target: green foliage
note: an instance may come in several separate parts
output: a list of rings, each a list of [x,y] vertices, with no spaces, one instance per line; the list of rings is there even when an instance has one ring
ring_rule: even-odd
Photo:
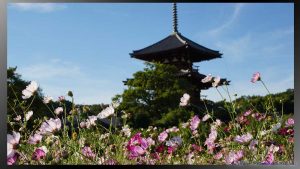
[[[179,101],[183,94],[189,90],[192,90],[193,88],[186,80],[176,77],[176,73],[178,72],[177,68],[174,66],[156,63],[154,64],[146,63],[146,67],[143,71],[139,71],[134,74],[132,79],[129,79],[126,83],[128,89],[124,90],[123,94],[117,96],[112,100],[122,100],[122,101],[118,109],[123,110],[126,112],[131,114],[131,118],[129,120],[130,124],[135,127],[145,127],[149,125],[155,125],[155,124],[164,126],[175,125],[181,120],[189,118],[190,116],[187,117],[186,112],[179,109]]]

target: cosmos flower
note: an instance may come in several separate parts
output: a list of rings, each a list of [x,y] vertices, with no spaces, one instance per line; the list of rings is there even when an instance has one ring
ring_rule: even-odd
[[[121,133],[125,133],[123,134],[127,137],[130,137],[131,135],[131,130],[128,125],[124,125],[126,126],[122,126],[122,128]]]
[[[47,148],[44,146],[37,148],[34,152],[32,156],[32,160],[34,160],[38,161],[45,158],[46,157],[46,153],[48,152]]]
[[[243,116],[245,116],[245,117],[251,114],[252,112],[253,111],[249,110],[245,112],[244,112]]]
[[[97,116],[97,118],[102,119],[106,118],[114,114],[114,109],[111,104],[110,106],[101,111]]]
[[[58,99],[59,102],[61,102],[65,100],[65,97],[63,96],[59,96]]]
[[[261,80],[260,74],[261,73],[257,72],[255,73],[254,73],[252,78],[251,81],[253,83],[254,83]]]
[[[292,118],[288,118],[286,122],[285,123],[286,127],[289,127],[294,125],[294,119]]]
[[[39,130],[40,130],[40,134],[45,135],[43,134],[48,134],[55,133],[55,132],[60,130],[61,128],[61,121],[58,117],[57,119],[49,118],[51,119],[44,121],[46,122],[43,122]]]
[[[203,83],[207,83],[212,81],[212,76],[213,75],[209,74],[208,75],[200,81]]]
[[[149,136],[146,140],[149,146],[154,145],[155,145],[155,141],[150,137]]]
[[[11,156],[7,157],[7,165],[11,165],[15,164],[19,156],[19,154],[18,153],[14,151],[12,155],[11,153]]]
[[[255,144],[256,146],[258,144],[258,140],[254,139],[253,141],[252,139],[249,145],[249,149],[251,150],[255,150]]]
[[[168,136],[168,133],[165,131],[164,131],[160,133],[158,137],[159,142],[161,142],[165,141]]]
[[[43,103],[47,104],[51,102],[50,101],[54,100],[53,99],[53,98],[49,96],[45,96],[43,99]]]
[[[239,136],[239,135],[235,137],[234,141],[238,142],[239,143],[246,143],[250,141],[253,137],[250,133],[246,133],[248,134],[245,134],[241,136]]]
[[[129,157],[130,159],[135,158],[142,155],[146,152],[146,150],[148,147],[149,146],[147,140],[141,137],[141,133],[138,133],[134,135],[129,141],[126,147],[129,152]]]
[[[208,114],[206,114],[202,119],[202,121],[206,121],[210,118],[212,117]]]
[[[212,84],[213,87],[217,87],[219,84],[221,79],[218,75],[216,78],[215,76],[213,80],[214,82]]]
[[[38,88],[38,84],[34,81],[30,81],[32,82],[27,86],[25,87],[27,88],[22,91],[23,96],[22,97],[23,99],[27,99],[31,97]]]
[[[200,120],[198,116],[196,114],[191,120],[190,125],[190,129],[193,131],[197,129],[200,123]]]
[[[236,164],[242,159],[244,155],[242,150],[235,152],[234,151],[230,151],[229,153],[225,158],[225,163],[228,164]]]
[[[174,126],[171,128],[166,129],[167,134],[168,133],[173,132],[178,132],[180,130],[176,127]]]
[[[63,108],[61,107],[59,107],[55,109],[54,112],[57,116],[58,115],[63,112]]]
[[[217,152],[219,153],[215,154],[213,158],[217,160],[221,159],[223,156],[222,152]]]
[[[25,116],[26,121],[27,121],[32,117],[33,113],[33,111],[30,111],[26,113]]]
[[[92,159],[96,157],[96,154],[92,151],[91,147],[88,146],[84,146],[82,149],[82,154],[86,157]]]
[[[13,156],[15,152],[15,150],[16,148],[19,143],[20,139],[20,133],[14,131],[13,131],[11,136],[11,134],[7,134],[7,156],[8,158]]]
[[[186,93],[182,95],[184,96],[182,98],[181,96],[180,103],[179,105],[182,106],[187,106],[189,102],[190,98],[190,95]]]
[[[38,134],[34,134],[34,135],[29,137],[28,143],[31,144],[38,144],[42,139],[42,135]]]
[[[97,116],[88,116],[88,117],[87,121],[91,124],[89,125],[96,126],[96,123],[95,123],[97,120]]]
[[[13,119],[16,121],[20,121],[21,120],[21,116],[19,115]]]

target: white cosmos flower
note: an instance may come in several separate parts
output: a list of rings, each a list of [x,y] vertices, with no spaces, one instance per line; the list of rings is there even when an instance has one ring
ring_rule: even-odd
[[[27,86],[25,87],[27,88],[22,91],[23,96],[22,97],[23,99],[27,99],[31,97],[36,90],[38,89],[38,85],[35,81],[31,81],[31,83]]]
[[[49,96],[45,96],[43,100],[43,103],[48,104],[51,100],[52,102],[53,98]]]
[[[16,121],[20,121],[21,120],[21,116],[19,115],[13,119]]]
[[[183,106],[187,106],[189,102],[190,98],[190,95],[186,93],[182,96],[184,97],[181,97],[180,102],[180,104],[178,105]]]
[[[19,143],[20,139],[20,133],[13,131],[12,136],[11,134],[7,134],[7,156],[8,158],[14,155],[15,151],[15,145],[16,147]]]
[[[208,75],[200,81],[203,83],[207,83],[211,81],[212,80],[212,76],[213,75],[209,74]]]
[[[42,135],[38,134],[34,134],[32,137],[31,135],[28,141],[29,144],[35,144],[39,143],[42,139]]]
[[[88,116],[87,122],[88,121],[91,123],[89,124],[95,126],[96,125],[95,121],[97,120],[97,116]]]
[[[40,128],[40,134],[50,134],[56,131],[60,130],[61,126],[61,121],[58,117],[57,119],[49,118],[51,119],[44,121],[46,122],[43,122]]]
[[[114,114],[114,109],[111,104],[110,106],[101,111],[97,116],[97,118],[102,119],[106,118]]]
[[[26,115],[25,113],[25,118],[27,122],[32,116],[33,114],[33,111],[29,111],[29,113],[28,111]]]
[[[213,80],[214,82],[212,84],[213,87],[217,87],[219,84],[221,79],[218,75],[216,78],[215,76]]]
[[[63,112],[63,108],[61,107],[59,107],[55,109],[54,112],[57,116],[58,115]]]

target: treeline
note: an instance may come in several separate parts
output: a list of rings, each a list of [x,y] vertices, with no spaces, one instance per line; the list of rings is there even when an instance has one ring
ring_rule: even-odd
[[[263,96],[242,96],[231,102],[222,101],[216,102],[208,100],[202,100],[201,104],[196,107],[192,106],[183,108],[179,106],[180,98],[185,91],[187,83],[183,80],[179,80],[173,75],[176,70],[174,68],[159,64],[153,65],[148,64],[144,70],[134,74],[134,78],[127,81],[128,88],[123,94],[115,96],[114,100],[122,101],[116,111],[120,116],[120,112],[124,110],[128,115],[128,123],[135,128],[142,127],[147,127],[148,125],[165,126],[172,126],[185,121],[195,114],[202,116],[208,111],[213,113],[215,117],[225,121],[230,120],[228,106],[233,106],[236,112],[239,113],[251,110],[262,113],[267,112],[266,107],[271,104],[279,114],[294,114],[294,89],[288,89],[284,92]],[[61,105],[56,98],[47,107],[43,102],[44,95],[41,88],[35,93],[35,97],[25,101],[22,98],[22,92],[30,82],[22,79],[20,75],[16,73],[16,67],[7,69],[7,107],[8,121],[12,123],[17,115],[24,116],[22,105],[31,104],[30,109],[34,112],[32,119],[29,123],[36,119],[41,119],[45,117],[54,117],[49,109],[53,110]],[[109,105],[101,104],[95,104],[93,105],[76,105],[76,110],[82,120],[88,116],[95,115]],[[72,111],[72,103],[67,98],[64,103],[67,112]],[[8,130],[12,130],[11,126],[8,122]]]

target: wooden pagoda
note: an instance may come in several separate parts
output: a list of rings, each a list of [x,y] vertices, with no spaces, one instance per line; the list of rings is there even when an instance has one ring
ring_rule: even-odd
[[[219,51],[213,50],[198,44],[187,38],[178,32],[177,15],[177,8],[176,3],[173,3],[173,33],[165,38],[149,46],[139,50],[134,50],[131,54],[130,52],[131,57],[145,61],[152,62],[156,62],[175,65],[178,69],[177,77],[186,78],[197,88],[193,91],[188,92],[191,96],[191,101],[197,104],[200,100],[200,94],[201,90],[206,90],[212,87],[212,82],[208,83],[202,83],[201,80],[207,76],[198,72],[198,68],[194,69],[193,67],[193,63],[198,62],[205,61],[213,59],[220,58],[222,54]],[[225,79],[221,79],[221,85],[224,81],[230,83]]]

